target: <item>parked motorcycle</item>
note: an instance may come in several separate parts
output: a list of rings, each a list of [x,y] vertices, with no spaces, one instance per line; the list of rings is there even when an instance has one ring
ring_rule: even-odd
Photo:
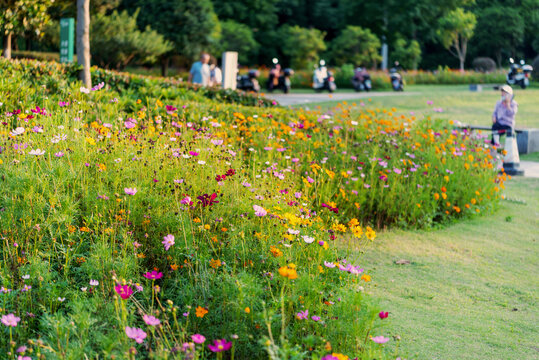
[[[247,74],[243,75],[238,75],[237,78],[237,89],[243,90],[246,91],[250,91],[259,92],[260,90],[260,85],[257,79],[259,75],[260,74],[258,70],[252,69],[253,70],[249,70]]]
[[[520,64],[516,63],[513,58],[510,58],[510,63],[511,63],[509,71],[506,77],[506,81],[508,85],[517,85],[524,89],[529,86],[529,79],[531,74],[533,70],[532,66],[525,64],[525,60],[520,60]]]
[[[325,65],[325,61],[321,60],[318,67],[314,70],[313,77],[313,83],[312,87],[316,92],[320,92],[326,90],[331,93],[335,91],[337,87],[336,86],[334,77],[331,71],[329,71]]]
[[[283,72],[281,72],[281,67],[276,58],[273,59],[274,67],[270,71],[267,84],[267,89],[269,93],[276,89],[281,90],[285,93],[289,92],[291,88],[291,78],[294,73],[293,69],[289,68],[285,68]]]
[[[400,67],[399,63],[395,61],[394,67],[393,67],[389,70],[390,80],[394,91],[402,91],[404,90],[403,85],[403,80],[401,75],[398,71]]]
[[[353,86],[356,91],[364,91],[369,92],[372,88],[372,83],[370,75],[367,72],[364,68],[359,67],[354,70],[354,75],[351,81]]]

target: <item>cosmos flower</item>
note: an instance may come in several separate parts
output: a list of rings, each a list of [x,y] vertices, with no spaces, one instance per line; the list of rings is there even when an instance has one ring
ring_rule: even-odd
[[[133,293],[133,292],[132,288],[128,285],[123,285],[117,284],[114,288],[117,294],[124,300],[128,299]]]
[[[5,315],[2,316],[0,321],[6,326],[16,327],[18,323],[21,319],[18,317],[16,317],[12,312],[11,314]]]
[[[174,245],[175,243],[175,239],[173,235],[169,234],[168,235],[164,237],[164,241],[162,241],[162,243],[164,246],[166,251],[168,251],[170,247]]]
[[[138,343],[142,343],[147,336],[146,331],[145,333],[142,329],[133,327],[131,328],[127,326],[125,328],[126,335],[130,338],[134,340]]]
[[[151,326],[156,326],[160,324],[160,320],[154,316],[148,315],[145,314],[143,317],[144,322],[148,325]]]
[[[378,344],[383,344],[389,341],[389,338],[387,338],[383,336],[376,336],[371,338],[372,341]]]
[[[135,195],[137,193],[137,189],[135,188],[124,188],[124,190],[125,194],[130,195]]]
[[[230,349],[232,345],[232,342],[227,342],[226,339],[223,339],[219,340],[214,340],[213,346],[212,344],[208,345],[208,348],[213,352],[221,352],[226,351]]]
[[[197,344],[201,344],[205,342],[206,338],[202,335],[200,334],[192,334],[191,337],[192,341]]]
[[[162,278],[163,274],[162,272],[158,272],[154,270],[152,272],[148,272],[143,275],[145,277],[148,279],[155,280]]]

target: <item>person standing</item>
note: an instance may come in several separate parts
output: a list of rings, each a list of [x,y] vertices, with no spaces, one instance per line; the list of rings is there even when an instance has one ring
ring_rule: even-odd
[[[208,64],[210,59],[210,55],[206,53],[202,53],[199,61],[192,64],[189,75],[188,81],[194,84],[199,84],[203,86],[208,86],[210,81],[210,68]]]
[[[501,86],[501,99],[496,104],[492,117],[492,135],[491,144],[497,147],[500,147],[500,132],[503,133],[506,131],[513,131],[515,124],[515,116],[518,110],[518,106],[517,102],[513,100],[513,89],[508,85]]]
[[[222,83],[222,72],[215,62],[211,64],[210,69],[210,86],[220,86]]]

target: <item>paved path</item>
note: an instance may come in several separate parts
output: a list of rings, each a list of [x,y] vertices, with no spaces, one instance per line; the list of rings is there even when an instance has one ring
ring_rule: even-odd
[[[524,176],[526,177],[539,178],[539,162],[525,161],[521,161],[520,164],[520,168],[524,170]]]
[[[388,96],[401,96],[416,95],[420,93],[416,92],[371,92],[367,93],[363,92],[357,92],[335,93],[331,94],[327,93],[317,93],[313,92],[303,93],[297,93],[281,94],[277,93],[265,94],[266,97],[277,101],[281,106],[300,105],[312,103],[317,103],[329,101],[341,101]]]

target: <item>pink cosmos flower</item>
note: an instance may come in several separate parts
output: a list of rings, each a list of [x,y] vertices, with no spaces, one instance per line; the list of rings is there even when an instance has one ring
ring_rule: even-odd
[[[156,326],[160,324],[160,320],[157,318],[153,316],[149,315],[144,315],[143,318],[144,321],[147,325],[152,326]]]
[[[253,205],[253,210],[254,208],[255,214],[256,216],[263,217],[267,215],[267,210],[266,210],[262,207],[257,205]]]
[[[102,82],[94,86],[91,90],[93,91],[97,91],[103,88],[105,84],[106,83]]]
[[[388,317],[388,312],[381,311],[379,314],[380,319],[384,319]]]
[[[17,360],[32,360],[32,358],[28,356],[24,356],[20,355],[17,358]]]
[[[124,190],[125,194],[130,195],[135,195],[137,193],[137,189],[135,188],[124,188]]]
[[[133,292],[132,288],[128,285],[123,285],[117,284],[114,288],[117,294],[124,300],[128,299],[133,293]]]
[[[397,174],[401,174],[402,172],[402,170],[397,168],[394,168],[393,171]]]
[[[315,238],[314,237],[310,237],[306,235],[305,235],[303,236],[302,237],[302,238],[305,242],[309,244],[314,242],[315,240]]]
[[[338,358],[330,354],[327,355],[320,359],[323,360],[339,360]]]
[[[300,320],[304,320],[308,318],[309,311],[307,310],[303,311],[301,311],[296,314],[296,318]]]
[[[12,312],[11,314],[5,315],[2,316],[1,320],[2,324],[3,324],[6,326],[16,327],[18,323],[21,319],[18,317],[16,317]]]
[[[427,105],[433,105],[434,102],[432,100],[428,100],[430,101],[427,101]]]
[[[214,340],[214,344],[212,345],[208,345],[208,348],[213,352],[221,352],[226,351],[230,349],[232,345],[232,342],[227,342],[226,339],[223,339],[219,340]]]
[[[389,338],[387,338],[383,336],[376,336],[371,338],[372,341],[378,344],[383,344],[389,341]]]
[[[330,262],[324,261],[324,265],[329,268],[334,268],[337,266],[334,263]]]
[[[64,156],[64,153],[60,151],[61,152],[58,152],[54,154],[56,158],[57,157],[60,158]]]
[[[171,115],[178,109],[175,107],[170,105],[166,105],[165,107],[167,114]]]
[[[193,203],[190,197],[188,196],[187,196],[181,200],[181,204],[186,205],[192,205]]]
[[[320,321],[321,317],[314,315],[316,316],[312,316],[311,319],[316,322]]]
[[[125,329],[126,335],[130,338],[134,340],[138,343],[142,343],[147,336],[147,335],[142,329],[133,327],[133,328],[126,326]]]
[[[197,344],[201,344],[205,342],[206,338],[203,335],[199,334],[195,334],[191,336],[192,341]]]
[[[92,279],[91,279],[89,283],[91,287],[92,286],[97,286],[99,285],[99,281]]]
[[[163,274],[162,272],[158,272],[154,270],[150,273],[151,272],[144,273],[146,274],[142,275],[148,279],[155,280],[162,278]]]
[[[130,129],[135,127],[136,125],[136,120],[132,119],[133,118],[128,118],[128,120],[124,122],[124,124],[125,128]]]
[[[211,143],[216,146],[222,145],[223,144],[223,140],[219,139],[214,139],[216,140],[211,140]]]
[[[162,241],[162,243],[164,246],[166,251],[168,251],[170,247],[174,245],[175,243],[175,239],[173,235],[169,234],[168,235],[164,237],[164,241]]]

